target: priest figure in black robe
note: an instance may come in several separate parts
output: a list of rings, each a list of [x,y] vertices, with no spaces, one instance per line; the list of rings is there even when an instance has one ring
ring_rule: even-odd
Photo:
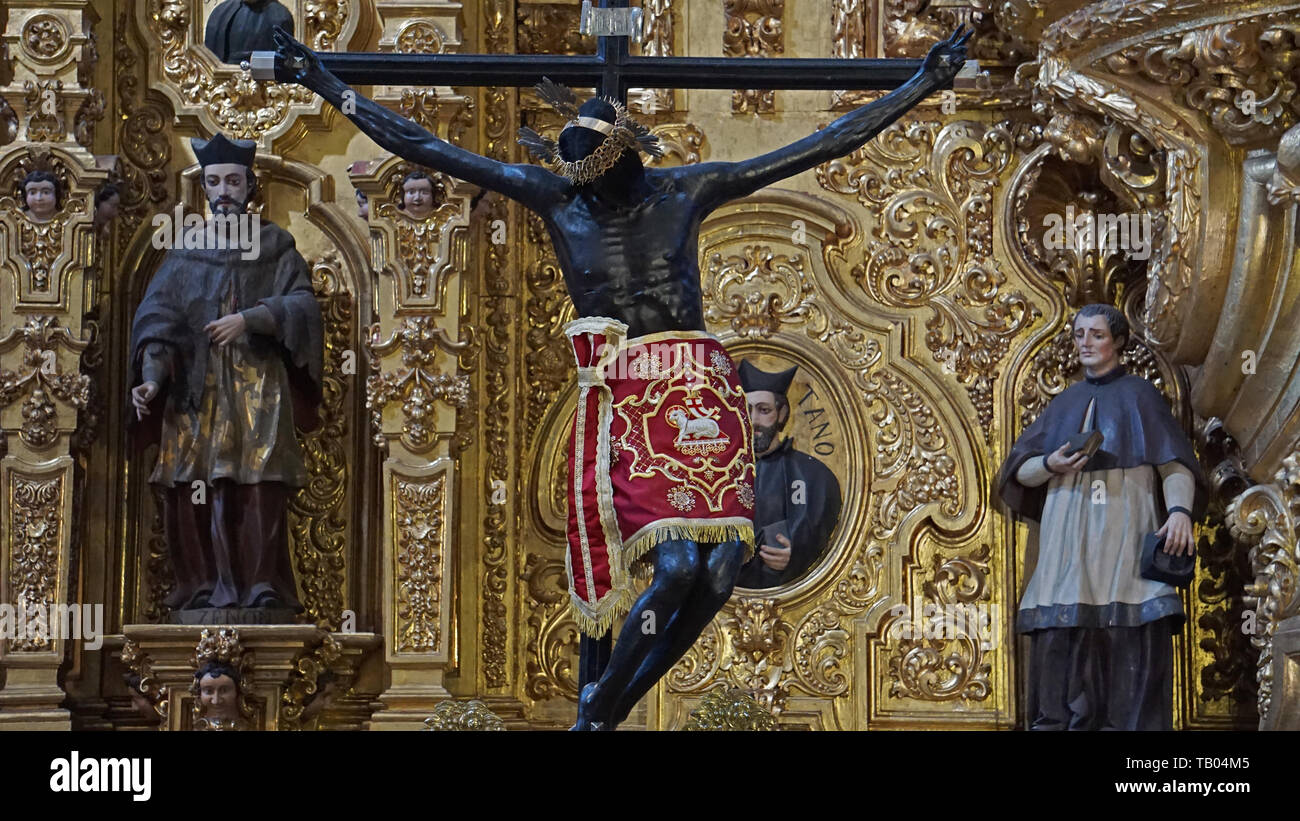
[[[1170,584],[1141,577],[1140,552],[1147,533],[1165,536],[1164,551],[1176,555],[1190,554],[1194,546],[1192,522],[1201,516],[1206,502],[1206,483],[1192,446],[1159,391],[1143,377],[1126,373],[1119,356],[1131,333],[1122,313],[1110,305],[1092,304],[1081,309],[1073,321],[1074,341],[1087,377],[1059,394],[1016,441],[997,478],[1000,495],[1011,512],[1039,522],[1037,562],[1019,604],[1017,631],[1029,637],[1027,724],[1034,730],[1155,730],[1172,728],[1173,635],[1186,619],[1179,594]],[[1102,433],[1100,448],[1091,457],[1066,445],[1071,435],[1093,431]]]
[[[826,465],[813,456],[795,449],[791,437],[779,438],[791,415],[787,393],[798,366],[776,373],[762,371],[746,360],[741,360],[739,371],[754,432],[756,468],[754,528],[759,540],[758,551],[742,570],[736,586],[758,589],[775,587],[799,577],[824,554],[838,521],[842,503],[839,481]],[[779,533],[783,528],[788,537]]]

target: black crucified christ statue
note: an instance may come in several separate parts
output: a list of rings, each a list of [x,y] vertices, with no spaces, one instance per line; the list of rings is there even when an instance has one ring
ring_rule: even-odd
[[[448,74],[438,73],[439,55],[382,55],[325,55],[324,60],[354,81],[519,84],[537,82],[539,69],[568,82],[594,81],[610,97],[589,99],[578,108],[572,94],[545,80],[540,93],[570,119],[556,143],[523,128],[521,141],[560,173],[535,165],[501,163],[459,148],[355,92],[322,64],[321,56],[277,30],[277,53],[253,55],[255,76],[298,83],[320,94],[388,152],[517,200],[540,215],[548,231],[579,319],[567,330],[579,359],[580,404],[570,451],[570,591],[580,624],[587,634],[604,634],[617,614],[629,613],[599,680],[587,655],[595,640],[584,641],[584,677],[575,729],[613,729],[692,644],[729,598],[752,541],[753,471],[751,430],[732,362],[705,329],[697,248],[699,226],[710,212],[730,201],[854,151],[936,90],[949,87],[963,64],[968,34],[960,30],[932,48],[913,76],[900,83],[887,79],[905,61],[778,61],[784,64],[822,64],[823,75],[787,65],[788,83],[758,69],[764,61],[627,57],[627,37],[602,37],[597,58],[495,57],[447,55]],[[636,151],[655,152],[655,140],[628,116],[623,101],[629,82],[715,88],[720,76],[732,87],[860,88],[899,85],[893,92],[840,118],[816,134],[753,159],[646,170]],[[729,464],[724,491],[701,512],[691,489],[669,488],[670,509],[662,511],[664,485],[627,475],[644,454],[610,434],[609,410],[614,399],[639,402],[656,391],[681,391],[686,405],[661,408],[670,430],[661,450],[714,454],[695,463]],[[625,354],[647,337],[707,352],[685,377],[709,383],[663,387],[654,368],[617,381],[591,375],[605,370],[589,350],[604,341]],[[638,558],[653,563],[653,582],[634,602],[627,570]],[[887,78],[864,80],[856,63],[875,63]],[[668,62],[691,70],[678,79],[664,73]],[[416,75],[411,59],[429,60]],[[729,447],[724,453],[691,447]]]

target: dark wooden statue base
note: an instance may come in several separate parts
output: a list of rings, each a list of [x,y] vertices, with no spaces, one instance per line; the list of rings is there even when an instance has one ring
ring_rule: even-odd
[[[187,610],[173,611],[170,615],[171,624],[196,625],[225,625],[270,624],[288,625],[296,623],[296,612],[289,609],[255,608],[202,608]]]

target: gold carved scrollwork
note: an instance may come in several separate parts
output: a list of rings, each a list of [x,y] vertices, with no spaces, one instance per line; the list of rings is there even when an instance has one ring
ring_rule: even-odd
[[[317,694],[319,687],[319,679],[342,654],[342,648],[332,636],[325,635],[321,643],[298,658],[294,664],[289,681],[282,694],[280,709],[280,729],[300,729],[305,704],[311,696]]]
[[[344,28],[353,4],[347,0],[307,0],[304,4],[304,23],[307,33],[305,40],[314,51],[331,51]]]
[[[874,38],[875,4],[866,0],[834,0],[832,15],[832,56],[844,59],[856,59],[871,56],[868,51],[868,31]],[[869,92],[840,90],[833,93],[832,108],[853,108],[866,103],[870,98]]]
[[[49,620],[54,605],[59,604],[57,587],[60,576],[60,546],[66,487],[63,475],[44,478],[28,477],[18,473],[10,473],[10,485],[6,489],[12,529],[8,539],[11,543],[9,589],[15,611],[24,614],[27,621],[25,635],[16,635],[8,641],[9,653],[52,650],[54,641]]]
[[[1215,129],[1230,143],[1242,144],[1277,135],[1296,123],[1297,82],[1300,78],[1300,30],[1294,11],[1272,13],[1213,25],[1191,31],[1175,32],[1148,39],[1106,57],[1105,66],[1116,75],[1133,75],[1181,91],[1184,103],[1206,115]]]
[[[969,554],[946,559],[936,554],[932,578],[923,585],[924,602],[919,613],[909,613],[910,617],[892,622],[886,633],[897,642],[894,654],[890,657],[891,697],[940,701],[954,699],[975,701],[987,699],[991,693],[990,679],[991,667],[980,632],[982,618],[976,604],[987,600],[988,561],[991,550],[988,545],[982,545]]]
[[[404,88],[401,92],[398,105],[401,114],[417,123],[422,127],[432,132],[436,132],[439,123],[438,112],[438,96],[435,88],[420,88],[416,89]]]
[[[306,612],[313,622],[338,630],[342,616],[345,565],[346,503],[350,475],[347,447],[350,432],[345,408],[352,380],[343,371],[344,358],[352,348],[352,328],[353,297],[344,289],[340,260],[333,252],[311,264],[312,285],[320,304],[324,326],[324,369],[319,428],[301,436],[309,481],[290,503],[290,527],[295,547],[295,566]]]
[[[595,39],[580,32],[579,19],[580,8],[577,4],[557,3],[518,3],[516,11],[517,54],[574,54],[595,53]]]
[[[415,20],[403,24],[396,38],[395,49],[396,53],[426,53],[430,54],[441,53],[445,50],[446,38],[442,31],[435,25],[427,21]]]
[[[875,304],[903,310],[929,308],[925,342],[944,372],[955,377],[969,393],[986,440],[990,438],[993,413],[993,384],[1011,339],[1030,325],[1042,313],[1020,292],[1003,292],[1006,276],[993,252],[993,196],[1015,152],[1014,126],[1008,123],[986,126],[963,122],[940,124],[919,121],[890,127],[872,144],[817,169],[818,182],[829,191],[855,195],[876,220],[864,262],[854,267],[851,274]]]
[[[124,666],[138,677],[138,681],[135,685],[136,690],[146,698],[161,718],[165,727],[170,706],[168,686],[160,683],[154,674],[152,661],[136,642],[127,638],[119,655]]]
[[[123,11],[114,22],[114,78],[116,98],[121,114],[117,121],[116,145],[120,146],[118,168],[123,178],[118,252],[120,257],[148,212],[153,210],[168,199],[166,169],[171,157],[170,135],[172,116],[170,111],[147,96],[140,88],[148,83],[137,50],[131,47],[127,12]]]
[[[433,731],[504,731],[506,727],[502,719],[495,714],[480,700],[474,699],[469,701],[450,700],[442,702],[434,709],[434,714],[425,720],[426,730]]]
[[[1103,42],[1121,35],[1128,36],[1157,22],[1163,27],[1205,12],[1207,0],[1143,0],[1135,3],[1131,0],[1103,0],[1095,3],[1087,4],[1054,22],[1045,30],[1041,43],[1045,50],[1054,53],[1064,52],[1071,48],[1093,48],[1095,42]],[[1034,0],[1034,4],[1041,4],[1045,0]]]
[[[512,389],[515,352],[513,326],[517,321],[518,305],[513,247],[481,242],[483,265],[484,364],[482,389],[489,397],[483,409],[484,449],[484,481],[510,481],[512,434],[516,390]],[[482,578],[481,669],[487,687],[504,687],[508,682],[508,611],[506,600],[511,552],[507,531],[511,518],[508,504],[495,504],[488,506],[483,518]],[[483,138],[485,155],[509,163],[514,149],[511,101],[516,93],[498,87],[483,90]],[[490,0],[484,12],[486,42],[490,53],[513,51],[507,3],[502,0]],[[497,219],[512,226],[511,206],[505,198],[488,193],[487,212],[481,222],[484,230],[490,232]]]
[[[572,662],[578,652],[580,633],[567,605],[569,598],[563,564],[529,553],[524,569],[528,594],[532,604],[527,622],[535,638],[536,651],[528,658],[525,691],[529,697],[538,701],[559,696],[576,701],[578,694],[578,682]]]
[[[747,245],[740,256],[732,255],[725,258],[718,252],[710,256],[701,289],[709,296],[705,317],[709,321],[716,324],[728,323],[739,336],[751,338],[772,336],[785,324],[801,324],[807,318],[813,299],[813,288],[802,255],[774,254],[770,247],[762,245]]]
[[[175,586],[175,575],[170,552],[167,545],[163,517],[164,503],[163,492],[158,486],[149,485],[153,506],[145,555],[146,599],[142,615],[148,623],[162,623],[166,618],[168,610],[165,600]]]
[[[723,0],[724,13],[723,54],[729,57],[761,57],[784,54],[784,23],[785,0]],[[774,90],[733,90],[732,97],[732,111],[736,113],[771,113],[775,111]]]
[[[44,223],[35,223],[29,220],[24,213],[19,222],[19,235],[18,250],[20,255],[26,263],[30,272],[29,289],[35,292],[49,292],[51,283],[51,270],[55,260],[63,249],[65,226],[64,222],[56,216]]]
[[[104,116],[106,100],[102,90],[94,89],[86,95],[74,116],[74,137],[80,145],[89,150],[93,148],[95,124]]]
[[[703,698],[699,707],[691,712],[689,719],[683,729],[690,731],[774,731],[778,729],[772,714],[750,695],[741,689],[728,688],[724,686],[711,691]]]
[[[463,257],[463,238],[453,229],[447,252],[443,251],[444,236],[448,221],[462,213],[462,203],[458,201],[447,201],[445,179],[440,175],[432,176],[435,201],[441,203],[423,220],[411,219],[393,203],[379,204],[376,214],[392,223],[397,257],[401,261],[402,295],[403,303],[422,302],[434,311],[442,311],[449,271],[463,267],[457,264]],[[424,105],[412,97],[412,106]]]
[[[25,94],[24,101],[30,114],[27,134],[27,138],[32,141],[58,142],[63,140],[67,133],[65,120],[61,112],[60,98],[63,93],[63,80],[53,79],[51,80],[25,80],[23,86]]]
[[[401,324],[387,340],[381,340],[381,329],[378,323],[369,327],[366,344],[371,373],[367,380],[367,404],[375,431],[374,440],[378,447],[386,447],[387,439],[383,425],[383,410],[389,402],[401,402],[404,415],[402,443],[415,452],[428,452],[436,442],[434,402],[442,401],[456,408],[464,408],[469,402],[470,381],[465,375],[441,373],[437,365],[438,352],[442,351],[459,355],[470,347],[472,340],[465,338],[455,342],[429,316],[405,317]],[[380,358],[400,349],[403,370],[383,372]]]
[[[665,677],[669,688],[676,692],[691,692],[699,690],[714,678],[720,668],[723,653],[722,649],[723,639],[716,618],[703,632],[694,644]]]
[[[1123,288],[1143,286],[1145,267],[1119,247],[1081,247],[1079,242],[1054,244],[1047,241],[1053,219],[1059,228],[1072,219],[1091,225],[1092,215],[1107,215],[1099,226],[1121,227],[1113,220],[1119,216],[1124,236],[1137,240],[1132,229],[1141,227],[1152,250],[1159,241],[1159,222],[1141,213],[1162,203],[1164,174],[1159,158],[1140,135],[1115,123],[1104,128],[1093,118],[1060,112],[1042,130],[1043,142],[1027,156],[1012,181],[1012,212],[1015,218],[1015,232],[1012,248],[1045,279],[1062,282],[1066,303],[1074,308],[1093,302],[1116,303]],[[1097,175],[1088,165],[1099,162]],[[1067,162],[1053,160],[1053,151]]]
[[[527,400],[524,431],[538,432],[542,417],[560,390],[573,376],[575,367],[572,351],[568,346],[562,332],[563,325],[574,316],[572,304],[565,291],[563,277],[540,218],[530,212],[526,217],[527,241],[532,248],[538,249],[538,258],[525,270],[524,279],[528,288],[525,309],[527,323],[525,363],[527,371]]]
[[[700,162],[706,134],[694,123],[669,123],[655,126],[652,131],[660,140],[665,153],[660,158],[648,158],[647,166],[655,166],[674,160],[681,165],[687,165]]]
[[[11,350],[20,344],[24,346],[22,364],[18,371],[0,370],[0,408],[6,407],[21,396],[27,397],[23,405],[20,438],[33,448],[44,449],[54,444],[58,435],[55,399],[80,411],[87,408],[90,396],[90,378],[83,373],[65,372],[59,366],[57,348],[62,347],[76,354],[85,351],[91,340],[77,340],[67,328],[55,325],[55,318],[51,316],[33,316],[20,328],[14,328],[0,340],[0,352]]]
[[[1251,544],[1250,557],[1255,579],[1247,586],[1244,604],[1255,620],[1250,642],[1259,650],[1257,669],[1259,713],[1262,725],[1267,722],[1274,707],[1274,638],[1278,625],[1285,620],[1300,614],[1300,554],[1297,537],[1300,532],[1300,454],[1293,453],[1285,458],[1272,483],[1257,485],[1244,492],[1229,505],[1226,520],[1234,539]]]
[[[396,629],[395,644],[397,652],[437,652],[441,647],[441,588],[443,572],[442,554],[446,477],[441,475],[429,480],[418,480],[395,477],[394,502],[397,546],[396,557]]]
[[[642,0],[643,24],[640,55],[648,57],[664,57],[674,55],[674,21],[673,0]],[[675,106],[673,90],[669,89],[630,89],[629,108],[648,114],[673,110]]]
[[[190,42],[190,14],[201,10],[179,0],[148,0],[147,24],[161,49],[158,59],[162,77],[174,87],[184,105],[203,110],[220,130],[232,137],[258,139],[283,125],[290,115],[291,106],[308,107],[314,103],[315,93],[299,85],[254,81],[250,72],[217,68],[210,60],[201,58],[195,45]],[[325,29],[314,32],[309,28],[309,35],[325,43],[329,38]]]
[[[1148,283],[1145,293],[1144,324],[1149,337],[1158,348],[1174,344],[1181,328],[1180,299],[1189,289],[1204,246],[1197,240],[1203,208],[1201,198],[1204,159],[1200,141],[1183,125],[1138,100],[1114,83],[1076,70],[1062,57],[1046,52],[1038,62],[1037,89],[1076,106],[1107,117],[1141,135],[1155,151],[1164,152],[1165,182],[1160,211],[1160,241],[1153,249],[1148,266]],[[1056,31],[1069,17],[1054,24],[1049,31]]]
[[[787,651],[791,636],[791,626],[782,619],[782,608],[772,599],[740,599],[735,606],[733,615],[724,622],[724,629],[730,638],[731,651],[722,667],[730,679],[743,689],[754,694],[755,700],[770,712],[778,714],[783,710],[789,694],[790,659]]]

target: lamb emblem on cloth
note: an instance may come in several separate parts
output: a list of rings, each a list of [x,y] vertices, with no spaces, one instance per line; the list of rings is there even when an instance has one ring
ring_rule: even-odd
[[[724,450],[730,442],[729,437],[722,433],[716,420],[718,409],[705,409],[699,396],[688,396],[685,401],[686,407],[676,406],[668,410],[666,417],[669,423],[679,430],[674,445],[682,453],[701,455]]]

